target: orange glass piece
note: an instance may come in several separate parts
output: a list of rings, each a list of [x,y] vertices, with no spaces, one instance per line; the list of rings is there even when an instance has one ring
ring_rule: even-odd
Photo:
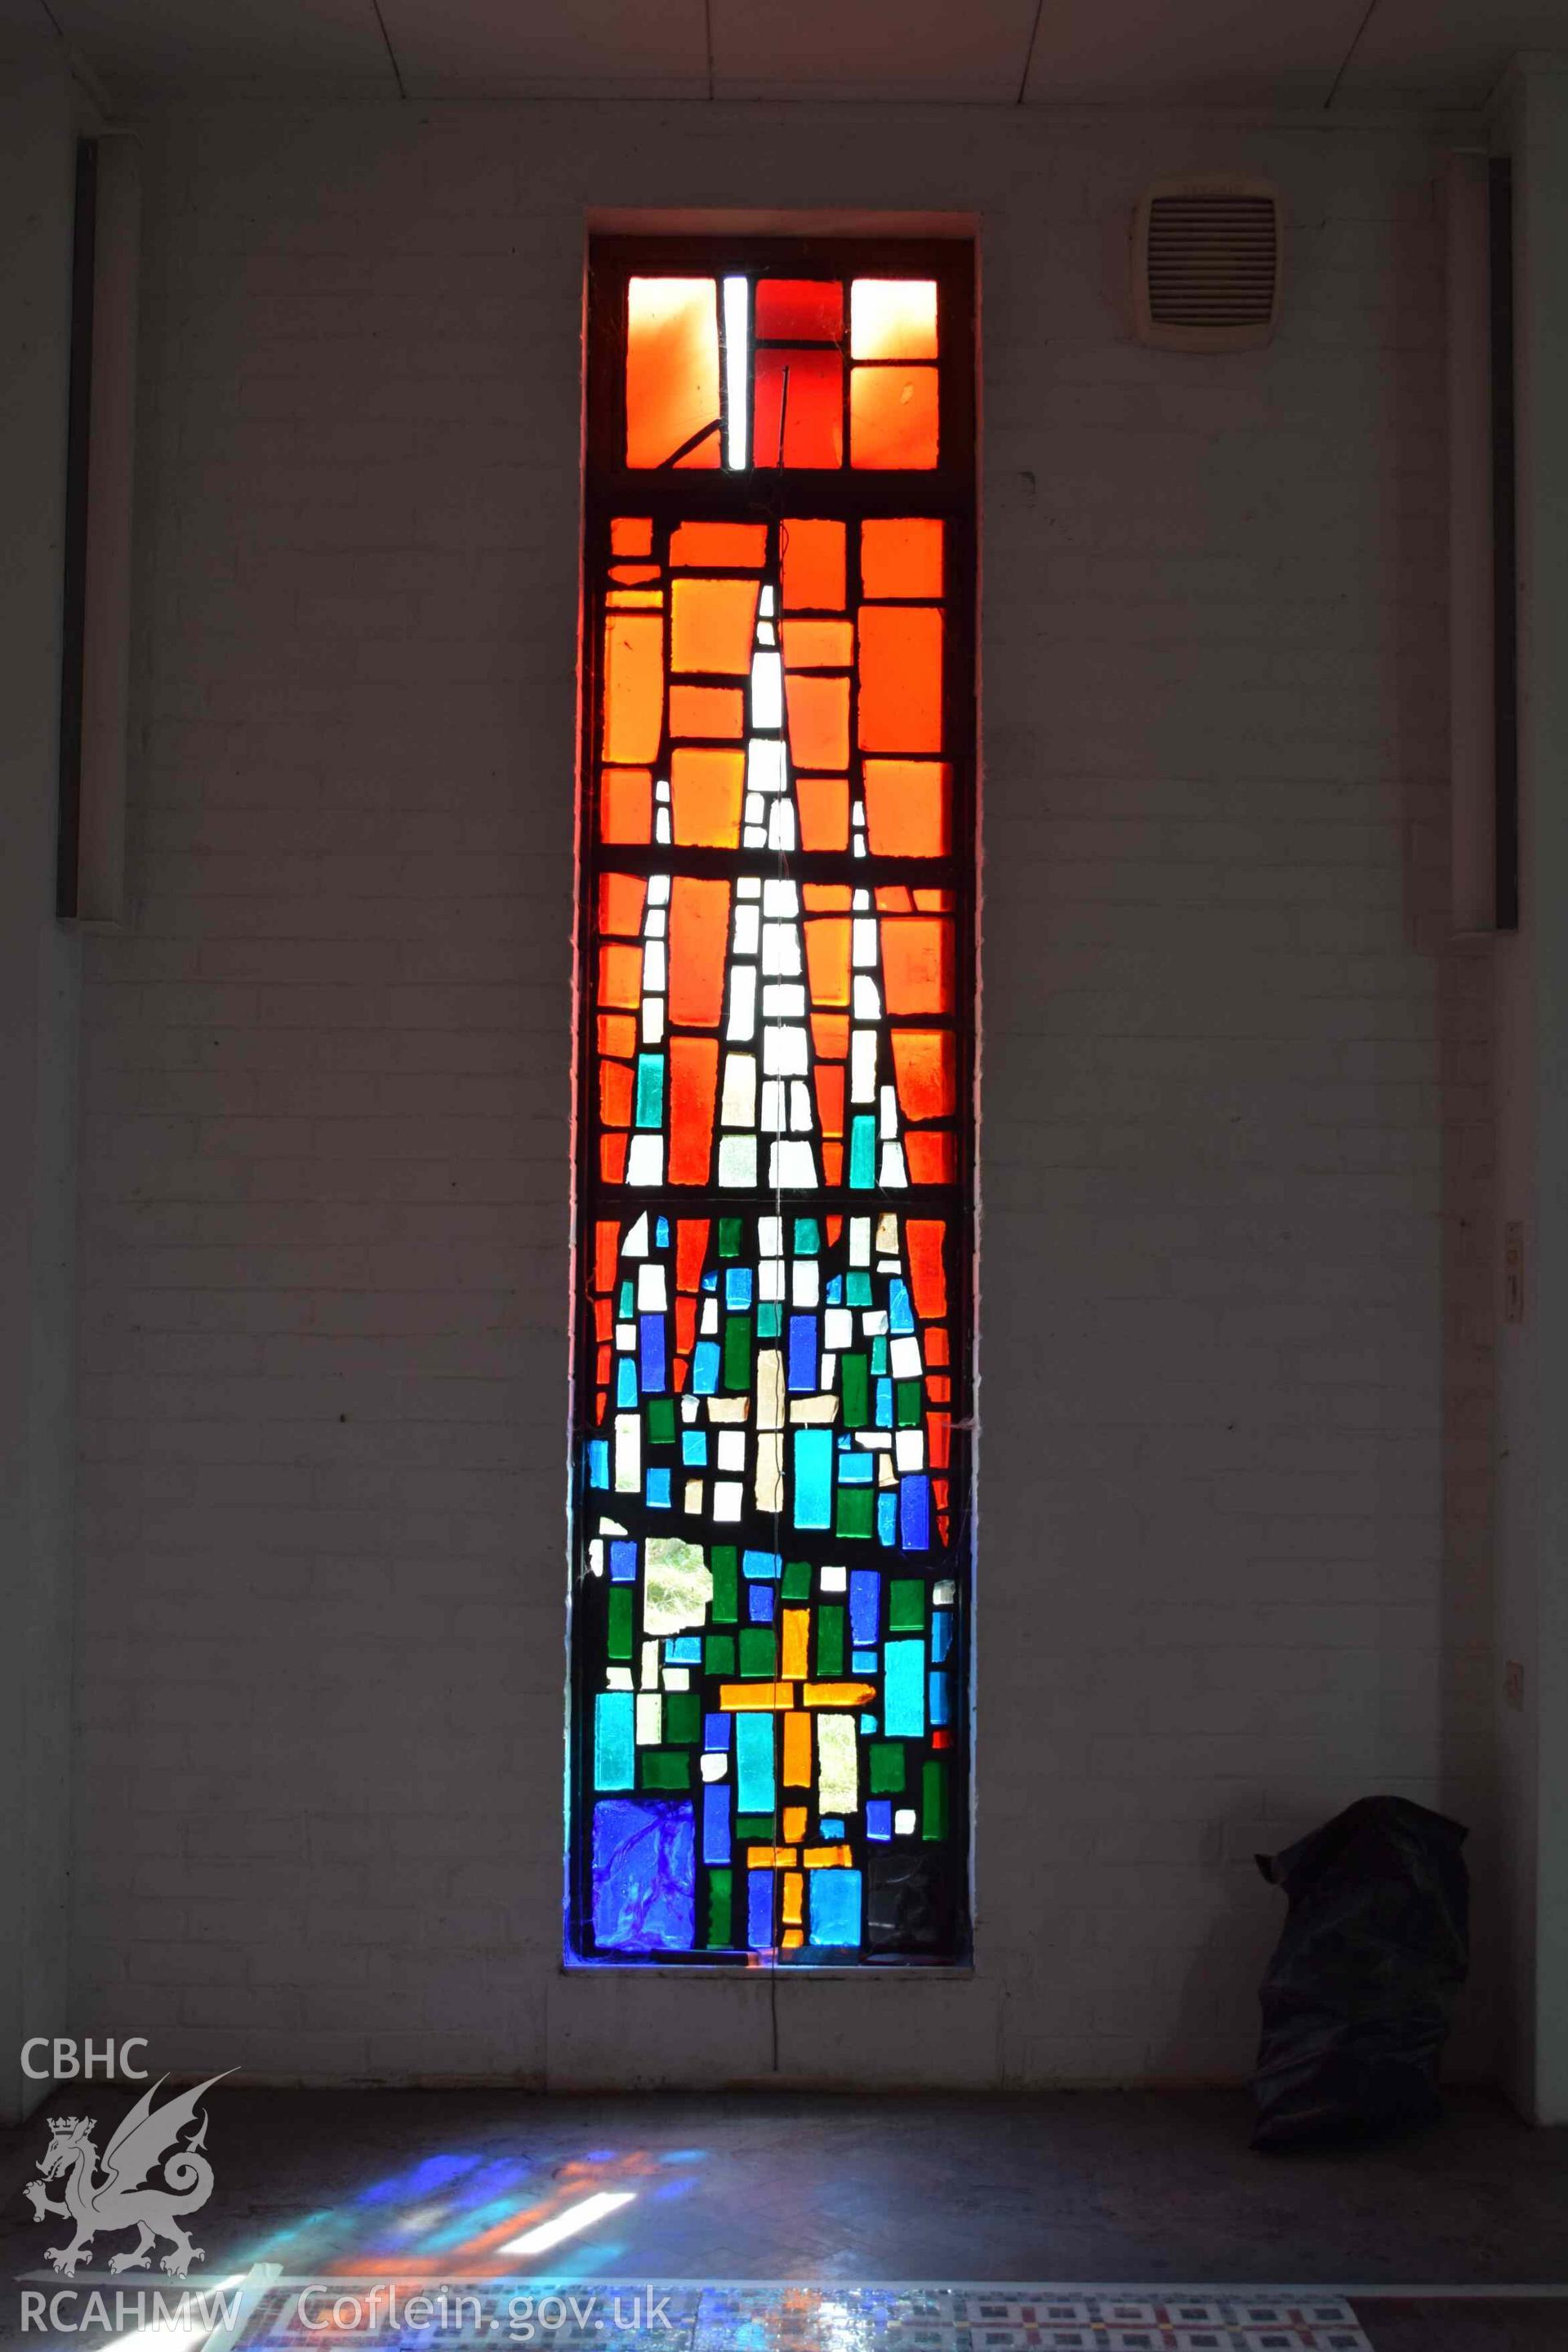
[[[663,721],[663,624],[659,614],[618,612],[605,615],[605,635],[603,756],[607,761],[637,765],[658,757]]]
[[[847,911],[851,908],[853,893],[852,886],[846,884],[823,884],[807,882],[803,887],[804,904],[807,912],[826,912]]]
[[[956,1178],[956,1140],[951,1129],[938,1129],[908,1132],[904,1139],[907,1171],[910,1182],[914,1185],[952,1183]]]
[[[661,566],[650,563],[624,563],[612,566],[609,577],[618,587],[628,588],[659,583],[662,577]]]
[[[640,1004],[643,956],[640,946],[612,943],[602,944],[599,952],[599,975],[598,1002],[601,1006],[625,1011],[636,1011]]]
[[[633,1073],[630,1066],[607,1060],[600,1066],[600,1122],[607,1128],[625,1129],[630,1127],[633,1095]]]
[[[848,668],[854,660],[854,628],[848,620],[793,620],[784,621],[782,627],[784,656],[786,668]]]
[[[850,348],[854,360],[934,359],[937,354],[937,289],[935,280],[860,278],[851,281]]]
[[[850,823],[847,777],[797,776],[795,783],[800,826],[801,846],[805,851],[844,852],[848,847]]]
[[[887,922],[882,927],[883,970],[887,1009],[890,1014],[945,1013],[953,1009],[952,923],[942,919],[918,917]]]
[[[796,769],[835,770],[847,768],[849,750],[849,681],[847,676],[832,677],[787,672],[784,680],[790,759]]]
[[[612,871],[601,874],[599,887],[598,928],[602,935],[640,938],[647,885],[643,877]]]
[[[738,688],[711,688],[675,684],[669,691],[669,732],[675,738],[741,739],[744,726],[743,691]]]
[[[943,615],[939,606],[863,605],[859,610],[859,748],[874,753],[937,751],[942,748]]]
[[[812,1774],[812,1740],[810,1718],[801,1711],[784,1713],[783,1723],[781,1779],[786,1787],[810,1787]]]
[[[820,1126],[824,1135],[836,1139],[842,1138],[843,1130],[846,1073],[842,1065],[819,1064],[814,1073],[815,1085]]]
[[[786,1870],[783,1875],[781,1889],[780,1921],[785,1930],[800,1936],[803,1930],[804,1874],[796,1870]]]
[[[914,908],[921,912],[943,912],[952,910],[954,904],[954,893],[944,887],[917,887],[912,894]]]
[[[729,882],[677,876],[672,884],[669,924],[668,1009],[670,1021],[678,1025],[716,1029],[721,1017],[730,903]]]
[[[933,366],[887,365],[851,369],[850,395],[851,465],[861,469],[930,470],[937,465],[939,449],[938,373]]]
[[[922,1337],[922,1346],[927,1367],[947,1366],[950,1360],[950,1346],[949,1334],[945,1324],[934,1324]]]
[[[845,605],[846,525],[840,521],[803,519],[784,520],[781,527],[782,603],[784,610],[819,610],[842,613]]]
[[[912,911],[912,893],[903,885],[879,886],[875,893],[875,902],[878,911],[884,913],[908,913]]]
[[[941,856],[950,850],[951,767],[943,761],[868,759],[864,762],[863,772],[868,846],[873,856]]]
[[[606,607],[610,612],[662,610],[664,599],[662,588],[612,587],[606,594]]]
[[[836,1187],[843,1181],[843,1166],[844,1148],[841,1142],[824,1141],[822,1145],[823,1165],[823,1181],[828,1187]]]
[[[610,528],[610,541],[612,553],[618,557],[649,556],[652,551],[652,518],[616,517],[612,519]]]
[[[839,468],[843,460],[842,362],[837,349],[762,349],[755,353],[753,404],[753,465],[759,468]]]
[[[628,1014],[601,1013],[598,1019],[597,1035],[599,1054],[631,1059],[637,1049],[637,1023]]]
[[[890,1034],[899,1098],[906,1118],[918,1122],[951,1117],[956,1106],[956,1060],[954,1038],[951,1031],[894,1028]]]
[[[617,845],[647,845],[651,837],[652,777],[649,769],[606,769],[602,772],[600,789],[600,837],[605,843]]]
[[[946,1228],[944,1220],[911,1218],[906,1222],[905,1232],[911,1289],[917,1315],[922,1321],[943,1317],[947,1311],[947,1288],[943,1250]]]
[[[813,1005],[828,1007],[847,1006],[850,1001],[850,969],[851,927],[848,919],[835,917],[807,919],[805,925],[806,958]]]
[[[928,1449],[931,1467],[946,1470],[951,1465],[951,1414],[944,1412],[934,1412],[927,1415]],[[927,1337],[928,1356],[930,1339],[938,1336],[934,1328]]]
[[[804,1842],[807,1831],[808,1812],[806,1807],[790,1806],[783,1810],[781,1833],[785,1843],[798,1844]]]
[[[741,676],[749,673],[760,583],[754,579],[679,578],[672,586],[672,667],[675,671]]]
[[[717,1039],[675,1035],[669,1040],[669,1123],[668,1179],[671,1183],[705,1184],[709,1181],[718,1065]]]
[[[782,1612],[779,1674],[783,1678],[803,1680],[809,1672],[808,1640],[811,1612],[807,1609],[786,1608]]]
[[[616,1220],[598,1220],[595,1227],[595,1288],[602,1294],[612,1291],[617,1279],[620,1225]]]
[[[671,536],[670,562],[679,568],[709,565],[723,568],[760,569],[765,558],[767,525],[717,521],[688,521],[678,525]]]
[[[819,1060],[844,1061],[849,1049],[849,1024],[847,1014],[813,1012],[810,1020],[814,1053]]]
[[[942,593],[943,524],[933,518],[868,519],[861,524],[861,560],[862,593],[868,598],[939,598]]]
[[[763,278],[756,282],[754,335],[759,341],[837,341],[843,333],[843,293],[840,282]]]
[[[709,1219],[683,1219],[679,1221],[677,1230],[677,1285],[679,1292],[694,1294],[699,1290],[705,1262],[710,1229]]]
[[[602,1180],[607,1183],[619,1184],[624,1181],[629,1142],[629,1135],[624,1131],[602,1133],[600,1139],[600,1168]]]
[[[672,837],[675,845],[733,848],[739,844],[744,776],[743,751],[680,747],[671,756]]]
[[[629,280],[626,383],[626,464],[632,469],[664,467],[703,427],[713,426],[708,436],[676,463],[692,468],[715,469],[720,466],[720,361],[717,287],[713,278],[633,278]]]

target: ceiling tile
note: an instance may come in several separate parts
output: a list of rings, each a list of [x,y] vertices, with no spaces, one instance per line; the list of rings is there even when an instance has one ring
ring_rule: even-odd
[[[184,88],[235,87],[293,91],[308,86],[395,85],[372,0],[50,0],[61,29],[111,87]]]
[[[1472,109],[1484,105],[1514,52],[1568,47],[1568,6],[1563,0],[1380,0],[1356,50],[1341,91],[1341,103],[1405,99]]]
[[[383,14],[406,88],[415,95],[483,94],[707,96],[708,63],[703,0],[383,0]]]
[[[758,6],[755,0],[712,0],[715,89],[720,97],[909,99],[1011,101],[1017,97],[1037,0],[784,0],[784,5]]]
[[[1255,0],[1045,0],[1030,69],[1026,97],[1037,101],[1268,103],[1295,106],[1323,104],[1365,13],[1366,0],[1306,0],[1300,5],[1260,5]]]

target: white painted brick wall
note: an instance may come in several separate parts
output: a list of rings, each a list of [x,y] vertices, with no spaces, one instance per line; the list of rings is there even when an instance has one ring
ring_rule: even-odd
[[[1240,2074],[1253,2053],[1256,1979],[1281,1913],[1248,1858],[1379,1787],[1460,1810],[1489,1845],[1486,1206],[1486,973],[1442,948],[1446,875],[1441,294],[1433,151],[1417,135],[1154,122],[1090,128],[1008,113],[458,107],[229,111],[150,122],[132,933],[89,950],[82,1138],[83,1546],[76,2013],[82,2029],[147,2032],[157,2063],[307,2077],[718,2081],[769,2070],[810,2076],[993,2083]],[[974,210],[984,236],[985,982],[976,1974],[960,1981],[660,1982],[558,1973],[579,338],[586,207],[770,205]],[[1205,164],[1275,173],[1289,209],[1289,306],[1273,349],[1219,361],[1157,356],[1125,339],[1125,223],[1145,176]],[[1464,2063],[1489,2064],[1484,1983],[1469,2010]]]

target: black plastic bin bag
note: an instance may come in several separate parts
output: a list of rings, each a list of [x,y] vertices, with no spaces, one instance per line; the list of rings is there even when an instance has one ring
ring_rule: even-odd
[[[1262,1874],[1289,1896],[1289,1916],[1259,1990],[1263,2025],[1254,2085],[1258,2118],[1251,2145],[1264,2150],[1366,2139],[1429,2124],[1441,2113],[1436,2077],[1453,1997],[1468,1970],[1468,1873],[1461,1851],[1466,1827],[1405,1799],[1382,1795],[1361,1800],[1281,1853],[1256,1857]]]

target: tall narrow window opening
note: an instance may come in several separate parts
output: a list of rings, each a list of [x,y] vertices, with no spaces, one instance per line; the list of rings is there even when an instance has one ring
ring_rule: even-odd
[[[963,246],[709,240],[599,244],[590,273],[574,1402],[573,1643],[567,1957],[614,1965],[944,1965],[968,1957],[969,1362],[974,551],[972,277]]]

